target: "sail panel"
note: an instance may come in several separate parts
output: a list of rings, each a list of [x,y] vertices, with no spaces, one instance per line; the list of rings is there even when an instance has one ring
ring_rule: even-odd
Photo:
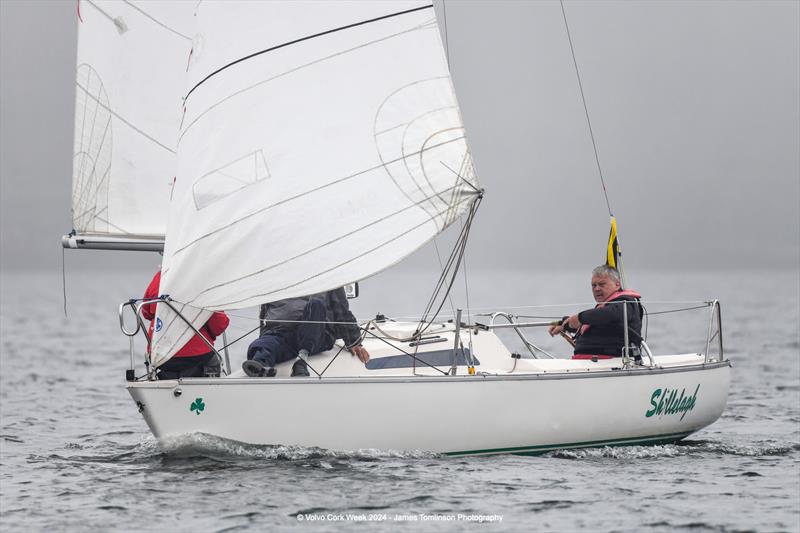
[[[72,202],[73,228],[80,234],[124,236],[128,235],[164,237],[169,198],[176,170],[177,133],[180,125],[187,63],[191,48],[194,6],[192,2],[145,2],[106,0],[81,0],[79,4],[79,28],[76,82],[76,99]]]
[[[165,245],[162,290],[187,312],[202,321],[209,310],[237,309],[275,300],[326,291],[369,276],[403,259],[453,222],[468,207],[478,188],[434,13],[431,4],[417,1],[387,2],[274,2],[239,4],[204,2],[197,9],[198,38],[189,71],[189,90],[178,152],[178,170]],[[164,361],[190,337],[192,332],[163,305],[158,306],[164,327],[155,335],[155,365]]]

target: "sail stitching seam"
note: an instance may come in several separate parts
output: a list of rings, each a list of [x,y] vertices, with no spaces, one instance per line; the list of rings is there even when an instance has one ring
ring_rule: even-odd
[[[158,25],[182,38],[191,42],[192,38],[188,36],[183,34],[158,20],[153,16],[148,13],[141,8],[135,5],[131,2],[127,0],[123,0],[125,4],[129,6],[133,9],[139,12],[144,16],[152,21]]]
[[[378,165],[338,179],[333,181],[272,204],[231,222],[224,226],[203,235],[189,242],[171,254],[173,258],[194,244],[217,233],[228,229],[243,221],[253,217],[270,209],[298,199],[304,196],[315,193],[333,186],[358,177],[381,168],[388,164],[399,161],[403,158],[398,158],[383,164]],[[431,149],[463,139],[463,136],[429,147]],[[415,154],[408,154],[411,156],[417,155]]]
[[[414,122],[426,114],[426,112],[408,121],[373,134],[373,138],[375,142],[377,154],[384,166],[384,170],[395,186],[409,201],[414,202],[412,197],[398,182],[389,170],[384,161],[383,156],[378,138],[389,131],[399,128],[405,127],[404,131],[401,135],[401,139],[405,139],[406,132],[410,123]],[[385,97],[378,107],[373,120],[373,130],[377,129],[378,121],[382,109],[390,100],[403,91],[421,84],[437,80],[447,79],[447,76],[438,76],[430,78],[418,80],[407,84],[395,90]],[[405,165],[408,172],[417,189],[423,192],[413,175]],[[425,207],[419,206],[426,214],[430,215],[430,213]],[[459,120],[460,127],[463,128],[463,122]],[[436,206],[432,206],[435,212]],[[424,149],[424,142],[422,146]]]
[[[124,118],[109,106],[103,104],[87,91],[89,90],[85,88],[79,83],[75,83],[77,87],[86,93],[88,97],[94,100],[102,107],[122,122],[130,127],[138,133],[150,140],[171,153],[176,154],[175,150],[172,149],[165,145],[149,134],[145,132]]]
[[[424,28],[430,24],[427,22],[405,30],[363,43],[348,49],[343,50],[320,58],[293,68],[276,75],[257,82],[252,85],[243,88],[233,93],[218,101],[201,112],[186,126],[180,134],[178,140],[179,145],[183,138],[187,134],[198,121],[214,109],[233,98],[264,84],[271,82],[309,67],[372,45],[398,37]]]
[[[267,271],[281,266],[339,241],[344,238],[349,237],[374,225],[389,219],[400,214],[417,205],[409,205],[402,209],[381,218],[345,234],[340,235],[333,239],[316,247],[310,249],[285,260],[255,272],[211,287],[201,292],[193,299],[187,303],[191,304],[201,295],[214,289],[234,283],[245,278],[262,274]],[[298,284],[303,283],[320,275],[335,269],[371,253],[391,242],[432,221],[436,216],[440,216],[444,211],[433,215],[428,215],[428,218],[419,224],[381,244],[329,269],[294,284],[279,288],[267,293],[255,295],[252,297],[263,296],[292,287]],[[227,302],[219,306],[224,306],[240,302],[245,300],[239,300],[235,301]]]
[[[262,50],[240,58],[221,67],[208,75],[196,84],[186,95],[184,100],[188,100],[189,96],[201,85],[209,79],[224,70],[228,68],[257,56],[301,42],[330,34],[363,25],[407,14],[425,9],[433,8],[433,4],[423,6],[379,17],[359,22],[307,36]]]

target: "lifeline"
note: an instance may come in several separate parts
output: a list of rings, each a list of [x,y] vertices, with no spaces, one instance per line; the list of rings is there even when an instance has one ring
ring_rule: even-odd
[[[656,414],[660,416],[679,413],[683,413],[680,418],[681,421],[688,412],[692,410],[695,404],[700,385],[698,384],[692,396],[685,396],[685,387],[681,392],[680,397],[676,398],[678,393],[677,389],[673,389],[665,388],[662,395],[662,389],[656,389],[651,396],[650,402],[652,409],[648,410],[644,416],[651,417]]]

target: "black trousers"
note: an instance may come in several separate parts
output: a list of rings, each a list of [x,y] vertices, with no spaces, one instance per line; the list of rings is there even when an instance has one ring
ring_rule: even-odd
[[[183,357],[173,357],[158,368],[158,379],[176,379],[188,377],[220,376],[220,362],[213,351],[202,355]]]

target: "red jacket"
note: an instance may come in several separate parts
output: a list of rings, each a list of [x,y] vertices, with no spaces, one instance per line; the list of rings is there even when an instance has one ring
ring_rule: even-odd
[[[214,312],[213,314],[200,330],[203,336],[213,345],[216,338],[226,329],[229,324],[229,319],[224,312]],[[196,333],[173,357],[187,357],[205,354],[211,351],[206,343]],[[160,276],[161,272],[159,271],[155,275],[148,286],[144,295],[144,299],[153,299],[159,297]],[[146,319],[151,321],[149,329],[150,338],[152,338],[156,308],[156,302],[145,304],[142,308],[142,316]]]

